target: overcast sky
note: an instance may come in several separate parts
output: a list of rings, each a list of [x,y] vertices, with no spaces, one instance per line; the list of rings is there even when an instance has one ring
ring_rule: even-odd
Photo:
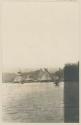
[[[3,69],[6,71],[18,68],[27,68],[48,67],[54,67],[58,66],[63,67],[64,64],[70,62],[77,62],[78,60],[78,53],[79,49],[78,44],[78,5],[76,2],[56,3],[36,3],[29,2],[31,3],[23,2],[11,2],[6,3],[6,1],[3,5],[2,12],[2,33],[3,53]]]

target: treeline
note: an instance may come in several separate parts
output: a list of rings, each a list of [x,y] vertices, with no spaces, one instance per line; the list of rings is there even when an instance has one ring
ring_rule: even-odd
[[[54,73],[54,77],[55,75],[57,77],[59,81],[63,81],[64,79],[64,69],[59,68],[59,70],[58,70]]]
[[[59,68],[59,70],[54,73],[54,76],[57,76],[59,81],[59,82],[64,81],[79,81],[79,62],[77,63],[71,63],[65,64],[64,68],[63,69]]]
[[[46,70],[42,69],[44,70],[40,69],[35,71],[27,72],[23,73],[25,72],[21,73],[23,72],[19,73],[23,75],[21,75],[22,79],[24,79],[24,81],[28,82],[29,80],[32,81],[40,81],[40,82],[44,81],[49,82],[49,81],[54,82],[59,81],[57,82],[66,81],[79,81],[79,62],[76,64],[72,64],[70,63],[65,65],[64,68],[60,68],[54,72],[50,73],[52,72],[48,71],[48,69]],[[3,83],[9,83],[7,82],[14,83],[15,79],[18,78],[18,73],[3,73],[2,78]],[[45,76],[45,80],[44,78]],[[42,79],[43,77],[43,81]]]

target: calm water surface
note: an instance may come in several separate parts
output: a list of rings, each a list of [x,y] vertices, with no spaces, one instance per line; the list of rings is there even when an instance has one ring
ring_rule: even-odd
[[[64,89],[63,84],[62,82],[58,87],[56,86],[52,83],[34,83],[16,84],[9,84],[11,83],[3,84],[3,100],[2,98],[3,104],[3,121],[6,122],[26,122],[43,123],[64,122],[64,108],[63,93]]]

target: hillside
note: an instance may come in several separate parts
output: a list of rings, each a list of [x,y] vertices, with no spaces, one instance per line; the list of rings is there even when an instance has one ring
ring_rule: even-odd
[[[4,83],[13,82],[16,76],[16,74],[14,73],[9,73],[5,72],[7,73],[2,73],[2,82]]]
[[[11,82],[15,83],[13,82],[17,83],[24,82],[22,83],[31,82],[50,82],[48,81],[53,82],[57,79],[59,79],[59,76],[62,76],[60,78],[64,77],[63,76],[63,70],[58,71],[60,70],[58,70],[53,72],[54,71],[50,72],[52,71],[48,71],[48,69],[44,68],[42,69],[41,67],[40,69],[28,72],[24,72],[10,73],[3,73],[3,78],[2,76],[3,80],[2,78],[4,84],[5,83]]]

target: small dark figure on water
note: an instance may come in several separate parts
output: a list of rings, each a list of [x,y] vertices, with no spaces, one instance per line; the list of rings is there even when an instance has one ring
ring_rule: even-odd
[[[54,84],[57,86],[59,86],[59,81],[56,81]]]

